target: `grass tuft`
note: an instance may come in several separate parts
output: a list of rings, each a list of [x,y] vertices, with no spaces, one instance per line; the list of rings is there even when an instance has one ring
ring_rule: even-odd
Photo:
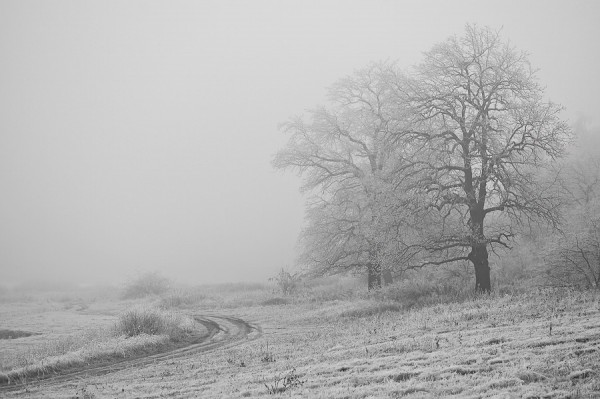
[[[168,336],[170,340],[177,342],[186,336],[193,330],[194,324],[192,320],[173,312],[147,307],[139,307],[127,311],[120,316],[116,328],[118,334],[122,334],[129,338],[143,334],[152,335],[164,335]]]

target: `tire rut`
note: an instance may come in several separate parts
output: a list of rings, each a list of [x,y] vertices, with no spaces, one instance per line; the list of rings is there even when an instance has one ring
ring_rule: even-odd
[[[220,349],[232,347],[259,338],[262,334],[262,329],[257,325],[251,324],[239,318],[221,315],[191,315],[195,320],[206,328],[207,333],[190,342],[184,346],[158,353],[134,357],[107,363],[95,364],[76,369],[72,368],[58,371],[50,371],[41,375],[32,375],[5,382],[0,382],[0,392],[20,389],[31,385],[40,386],[57,384],[80,378],[101,376],[131,368],[137,368],[165,361],[170,361]],[[253,330],[257,333],[251,337],[247,337]]]

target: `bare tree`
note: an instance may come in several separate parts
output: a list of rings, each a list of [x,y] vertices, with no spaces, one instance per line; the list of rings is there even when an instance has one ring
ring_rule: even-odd
[[[429,51],[410,79],[398,82],[395,86],[410,106],[414,116],[412,129],[403,132],[399,140],[412,143],[421,142],[424,149],[415,155],[414,163],[422,172],[421,188],[429,197],[429,206],[439,211],[438,231],[422,245],[433,255],[425,264],[439,264],[457,261],[470,261],[474,266],[477,290],[489,292],[491,288],[488,250],[496,245],[507,246],[517,229],[526,228],[532,223],[544,222],[554,226],[558,221],[560,197],[550,173],[546,173],[553,160],[563,155],[566,142],[570,140],[570,128],[560,117],[561,107],[543,99],[544,89],[538,82],[525,53],[516,51],[510,44],[501,40],[499,33],[486,28],[467,26],[465,36],[450,38]]]
[[[389,234],[398,223],[391,223],[390,219],[394,214],[386,211],[382,201],[391,199],[389,177],[397,171],[401,164],[400,148],[390,140],[392,133],[403,129],[403,115],[395,102],[389,97],[394,93],[387,77],[395,74],[393,63],[376,63],[335,84],[329,91],[331,104],[330,108],[321,107],[309,113],[309,121],[297,117],[282,125],[282,129],[291,136],[288,145],[276,155],[273,163],[276,168],[295,169],[303,176],[303,190],[312,192],[313,196],[309,202],[307,215],[308,225],[302,235],[303,251],[300,260],[322,273],[330,273],[358,269],[367,271],[369,289],[380,287],[384,270],[384,251],[389,250],[392,239]],[[387,229],[381,228],[385,224],[389,225]]]
[[[600,223],[598,198],[571,211],[568,217],[569,218],[564,230],[548,241],[546,259],[546,279],[551,285],[568,286],[574,286],[600,289]]]
[[[545,248],[545,276],[548,282],[553,285],[570,285],[600,288],[600,154],[597,147],[589,143],[590,136],[598,138],[598,130],[590,131],[582,125],[575,128],[583,144],[572,155],[569,161],[562,167],[560,176],[566,202],[571,205],[564,211],[564,219],[561,230],[548,239]]]
[[[309,224],[304,233],[305,253],[303,259],[325,271],[365,268],[368,272],[370,288],[380,286],[381,270],[396,262],[410,268],[464,261],[473,263],[477,290],[489,292],[491,288],[488,250],[506,246],[516,233],[541,224],[557,226],[562,195],[552,167],[553,161],[562,156],[571,137],[570,127],[560,118],[561,107],[543,99],[544,90],[538,82],[525,53],[518,52],[491,29],[467,26],[465,36],[450,38],[429,51],[412,76],[406,77],[390,63],[374,64],[341,81],[330,90],[332,106],[311,111],[309,122],[297,117],[282,126],[291,136],[288,146],[275,157],[274,167],[297,169],[304,177],[303,188],[316,194],[309,206]]]
[[[600,198],[600,156],[588,154],[580,154],[578,158],[573,160],[562,172],[560,176],[562,180],[562,185],[565,191],[566,201],[571,201],[575,204],[581,206],[585,206],[593,202],[595,199]]]
[[[319,274],[333,274],[340,272],[363,270],[367,271],[369,289],[379,288],[383,282],[387,284],[391,283],[393,274],[398,275],[412,266],[411,260],[418,255],[419,249],[415,246],[408,243],[415,240],[410,234],[416,232],[412,227],[416,222],[412,220],[411,206],[407,203],[412,197],[405,197],[399,192],[379,181],[379,187],[362,188],[355,191],[339,191],[332,197],[327,199],[315,197],[308,208],[307,215],[307,225],[302,234],[303,251],[300,257],[300,263],[311,266]]]

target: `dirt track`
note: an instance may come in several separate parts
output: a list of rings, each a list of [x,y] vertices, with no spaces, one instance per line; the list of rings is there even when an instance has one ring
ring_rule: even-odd
[[[183,346],[170,350],[151,355],[147,355],[130,358],[108,363],[97,364],[31,377],[7,383],[0,384],[0,392],[22,389],[27,386],[34,386],[51,385],[86,377],[100,376],[123,370],[192,356],[196,354],[235,346],[248,341],[256,339],[262,335],[261,327],[249,323],[239,318],[221,315],[191,315],[195,320],[206,328],[207,332]]]

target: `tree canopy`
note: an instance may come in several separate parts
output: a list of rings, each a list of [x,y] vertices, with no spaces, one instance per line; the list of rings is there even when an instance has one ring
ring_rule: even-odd
[[[468,25],[463,36],[454,36],[434,46],[411,72],[405,73],[392,63],[376,63],[338,82],[330,90],[330,107],[321,107],[309,113],[309,122],[298,116],[281,126],[291,137],[289,143],[275,158],[274,167],[297,169],[304,178],[303,188],[314,193],[308,208],[308,226],[304,233],[304,260],[323,272],[360,267],[368,271],[370,289],[380,285],[382,270],[395,270],[469,260],[475,268],[476,290],[491,291],[488,251],[498,245],[507,247],[510,239],[519,231],[535,223],[558,224],[561,200],[551,168],[553,161],[562,156],[571,137],[570,127],[560,118],[562,107],[544,99],[544,89],[538,81],[525,53],[518,51],[491,29]]]

